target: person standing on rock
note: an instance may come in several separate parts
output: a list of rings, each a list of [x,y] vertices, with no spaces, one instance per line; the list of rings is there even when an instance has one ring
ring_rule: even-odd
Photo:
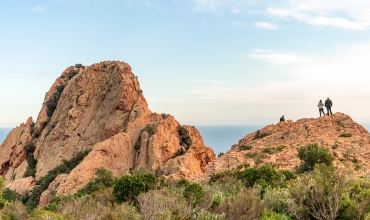
[[[320,116],[321,118],[321,111],[323,114],[324,117],[325,115],[325,111],[324,113],[323,107],[325,106],[323,102],[322,101],[321,99],[318,104]]]
[[[284,115],[280,118],[280,122],[284,122],[285,120]]]
[[[329,115],[329,111],[331,115],[333,115],[331,110],[332,104],[332,102],[329,97],[328,97],[326,101],[325,102],[325,106],[327,110],[327,115]]]

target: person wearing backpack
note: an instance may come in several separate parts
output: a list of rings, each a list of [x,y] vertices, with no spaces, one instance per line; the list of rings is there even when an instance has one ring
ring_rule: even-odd
[[[329,97],[328,97],[326,101],[325,102],[325,106],[327,110],[327,115],[329,115],[329,111],[331,115],[333,115],[331,110],[332,104],[332,102]]]
[[[322,112],[324,117],[325,115],[325,111],[324,113],[323,107],[325,106],[323,102],[322,101],[321,99],[318,104],[320,116],[321,118],[321,114]]]

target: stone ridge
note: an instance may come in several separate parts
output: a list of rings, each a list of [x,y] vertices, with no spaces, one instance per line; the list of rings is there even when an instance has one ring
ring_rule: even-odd
[[[26,142],[31,141],[36,145],[34,156],[37,161],[35,181],[48,174],[46,173],[62,163],[62,161],[71,159],[76,153],[87,150],[91,150],[88,156],[76,167],[68,175],[64,174],[59,175],[40,198],[40,204],[46,204],[53,196],[68,193],[74,193],[94,178],[96,170],[101,167],[105,167],[118,176],[126,174],[131,170],[143,168],[151,172],[155,172],[173,178],[185,178],[189,179],[204,172],[205,166],[215,158],[213,150],[205,145],[197,129],[191,126],[184,126],[192,143],[190,147],[183,143],[182,138],[179,134],[180,123],[171,115],[154,113],[150,111],[139,84],[138,77],[133,74],[130,67],[127,63],[114,61],[106,61],[81,68],[69,67],[55,81],[46,96],[34,127],[31,128],[32,118],[11,132],[1,146],[1,152],[0,163],[3,164],[2,175],[7,177],[7,187],[12,188],[19,186],[17,190],[23,192],[29,191],[34,185],[32,178],[22,179],[27,167],[26,153],[23,148]],[[30,133],[31,129],[35,130],[31,137]]]
[[[369,175],[370,171],[368,168],[370,165],[370,135],[368,131],[360,125],[352,120],[351,117],[342,113],[337,113],[332,116],[325,116],[317,118],[305,118],[294,122],[290,120],[276,124],[269,125],[258,131],[248,134],[229,150],[226,154],[219,157],[207,165],[205,172],[206,176],[216,172],[238,169],[248,166],[260,166],[264,164],[270,164],[275,165],[277,169],[287,169],[293,171],[302,163],[298,157],[298,147],[314,143],[329,148],[335,157],[334,163],[338,166],[353,169],[357,175]],[[345,133],[351,134],[351,137],[340,137]]]

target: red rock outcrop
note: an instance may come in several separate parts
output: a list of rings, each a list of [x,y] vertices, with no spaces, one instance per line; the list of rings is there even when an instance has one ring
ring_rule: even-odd
[[[22,178],[27,167],[26,154],[20,156],[26,142],[31,141],[36,145],[34,156],[37,161],[35,179],[38,180],[64,161],[70,159],[77,153],[86,150],[92,150],[86,158],[69,174],[61,179],[57,178],[41,196],[40,204],[46,204],[52,197],[65,193],[74,193],[94,178],[96,170],[101,167],[105,167],[118,176],[125,174],[130,170],[144,168],[149,171],[162,173],[173,178],[190,178],[194,175],[199,175],[203,172],[206,165],[215,158],[213,150],[205,146],[198,130],[190,126],[184,126],[188,131],[192,144],[189,148],[184,145],[178,131],[180,125],[172,115],[152,113],[149,109],[139,84],[138,77],[133,74],[129,65],[123,62],[106,61],[86,67],[68,67],[52,86],[46,96],[34,127],[35,131],[31,138],[30,131],[30,126],[32,119],[12,132],[4,142],[4,149],[0,161],[3,165],[2,174],[6,176],[14,175],[7,180],[11,182],[17,179]],[[23,134],[22,139],[17,136]]]
[[[36,184],[35,179],[32,177],[28,177],[24,178],[18,179],[14,181],[13,181],[7,185],[6,184],[6,188],[8,188],[11,190],[15,191],[21,195],[22,196],[26,195]]]
[[[337,113],[332,116],[325,116],[317,118],[305,118],[294,122],[290,120],[276,124],[269,125],[258,131],[248,134],[235,145],[226,154],[219,157],[207,165],[205,175],[202,176],[206,178],[212,173],[241,168],[246,166],[259,166],[265,164],[273,164],[279,169],[295,170],[299,166],[301,162],[298,156],[298,147],[316,143],[320,146],[328,147],[337,160],[334,161],[337,166],[351,168],[359,175],[370,175],[370,157],[370,135],[368,131],[360,125],[352,120],[351,117],[342,113]],[[352,137],[342,137],[344,134],[350,134]]]
[[[26,155],[26,151],[24,150],[24,146],[27,142],[31,141],[30,129],[32,121],[32,118],[30,117],[25,124],[23,123],[18,127],[11,130],[4,141],[0,146],[0,165],[1,163],[0,175],[4,176],[7,180],[6,184],[14,180],[22,178],[27,166]]]

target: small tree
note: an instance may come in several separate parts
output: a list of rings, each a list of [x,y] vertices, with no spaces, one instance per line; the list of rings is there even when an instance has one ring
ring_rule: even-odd
[[[332,161],[334,160],[334,156],[330,153],[329,149],[324,147],[319,147],[316,143],[314,144],[310,144],[306,146],[303,146],[298,149],[298,156],[303,162],[300,166],[297,171],[298,173],[302,173],[307,171],[311,171],[313,170],[315,165],[321,163],[322,163],[328,166],[332,165]]]
[[[324,164],[317,164],[311,173],[296,180],[289,188],[291,194],[295,201],[295,203],[290,205],[290,212],[295,215],[296,218],[301,219],[310,219],[309,216],[318,219],[332,220],[336,219],[339,214],[339,210],[342,198],[344,193],[347,180],[345,174],[339,170],[336,169],[332,166],[327,166]]]

